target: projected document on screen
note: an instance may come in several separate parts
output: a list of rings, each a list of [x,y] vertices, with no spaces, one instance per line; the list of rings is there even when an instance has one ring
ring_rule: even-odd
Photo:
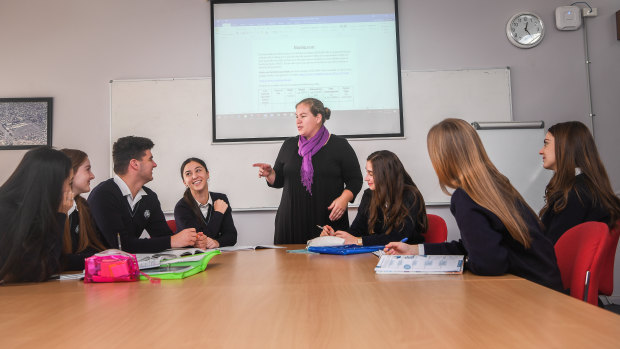
[[[396,14],[393,0],[371,1],[314,1],[262,3],[213,3],[213,37],[214,129],[215,141],[227,141],[284,138],[295,134],[295,103],[310,96],[319,99],[332,110],[332,117],[327,125],[332,133],[349,136],[388,135],[402,135],[402,124],[396,30]]]

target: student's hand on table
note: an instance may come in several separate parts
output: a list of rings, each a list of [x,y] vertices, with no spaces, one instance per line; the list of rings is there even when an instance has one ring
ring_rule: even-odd
[[[321,236],[333,236],[335,232],[333,228],[332,227],[328,225],[324,225],[323,229],[320,235]]]
[[[194,247],[202,249],[207,249],[207,236],[202,233],[203,232],[198,232],[196,241],[194,245]]]
[[[208,249],[212,249],[220,247],[219,243],[218,241],[213,239],[209,237],[206,238],[207,243],[206,248]]]
[[[69,210],[73,205],[73,200],[74,196],[72,191],[70,189],[67,191],[63,192],[60,205],[57,212],[67,214]]]
[[[340,196],[333,201],[327,209],[332,211],[331,212],[329,216],[330,221],[335,221],[341,218],[342,216],[346,211],[348,206],[348,202],[347,199]]]
[[[344,244],[348,245],[349,244],[358,244],[358,238],[352,235],[345,231],[339,230],[340,231],[336,231],[333,235],[344,239]]]
[[[223,200],[221,199],[217,199],[213,204],[214,210],[223,214],[225,213],[228,208],[228,204]]]
[[[261,177],[265,177],[267,181],[272,185],[275,180],[275,172],[272,168],[270,164],[264,163],[255,163],[251,166],[255,167],[259,167],[258,175],[259,179]]]
[[[385,253],[391,255],[419,255],[419,250],[418,245],[410,245],[405,243],[399,242],[392,242],[387,244],[384,250]]]
[[[190,246],[194,246],[197,239],[197,234],[195,228],[187,228],[175,234],[171,237],[171,248],[177,248]]]

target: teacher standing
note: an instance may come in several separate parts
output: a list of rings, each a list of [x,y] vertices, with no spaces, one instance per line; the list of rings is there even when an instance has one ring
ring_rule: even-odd
[[[346,139],[329,133],[324,124],[330,117],[331,112],[319,99],[307,98],[296,104],[296,122],[299,136],[289,138],[283,143],[273,167],[269,164],[259,163],[252,165],[259,168],[259,177],[265,177],[270,187],[283,188],[281,200],[276,216],[274,244],[299,244],[318,236],[322,230],[316,226],[328,224],[336,230],[346,230],[350,227],[347,212],[348,203],[353,202],[362,185],[362,176],[356,154]]]

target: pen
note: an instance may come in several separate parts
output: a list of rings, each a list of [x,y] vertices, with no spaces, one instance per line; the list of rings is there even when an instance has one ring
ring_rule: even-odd
[[[323,230],[325,228],[323,226],[317,225],[316,225],[319,229]]]
[[[121,241],[120,234],[121,233],[117,233],[117,239],[118,245],[118,249],[122,251]]]

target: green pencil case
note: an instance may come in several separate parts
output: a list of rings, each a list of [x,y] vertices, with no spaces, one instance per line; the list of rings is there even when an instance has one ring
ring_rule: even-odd
[[[196,274],[205,270],[211,258],[216,255],[221,254],[219,249],[198,255],[203,255],[202,259],[197,261],[179,262],[168,264],[164,261],[160,267],[146,269],[141,271],[141,273],[146,274],[150,277],[164,280],[177,279],[183,279]],[[149,280],[146,276],[140,274],[140,280]],[[196,258],[197,255],[189,256],[188,257]]]

